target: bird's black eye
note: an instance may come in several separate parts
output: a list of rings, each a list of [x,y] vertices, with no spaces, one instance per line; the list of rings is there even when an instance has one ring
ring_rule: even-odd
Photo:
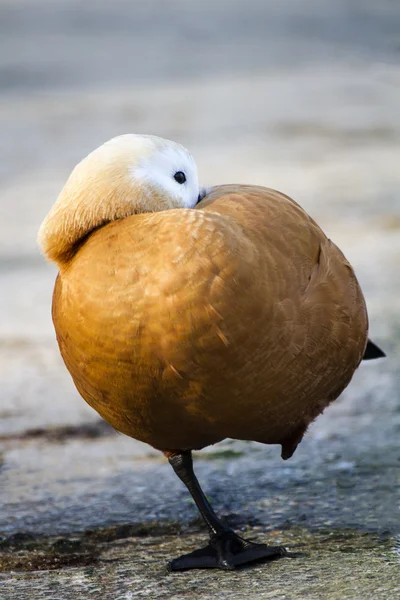
[[[180,171],[179,171],[174,174],[174,178],[177,183],[182,184],[186,182],[186,176],[184,172]]]

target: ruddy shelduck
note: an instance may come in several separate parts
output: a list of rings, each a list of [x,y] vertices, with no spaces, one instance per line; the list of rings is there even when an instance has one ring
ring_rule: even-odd
[[[156,137],[131,134],[114,138],[94,151],[75,167],[58,199],[39,230],[39,242],[43,252],[59,269],[53,296],[53,319],[61,354],[80,394],[112,427],[163,452],[192,495],[211,535],[208,546],[171,561],[171,570],[211,567],[230,569],[246,563],[285,554],[284,549],[246,541],[222,524],[206,499],[193,472],[191,452],[228,438],[282,445],[282,458],[291,457],[310,423],[345,389],[362,359],[385,355],[368,338],[368,321],[364,298],[352,268],[341,252],[297,203],[276,190],[250,185],[221,185],[202,193],[194,160],[182,145]]]

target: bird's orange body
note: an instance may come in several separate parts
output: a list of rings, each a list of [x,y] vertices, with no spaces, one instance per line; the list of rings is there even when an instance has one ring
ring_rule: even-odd
[[[54,292],[53,318],[61,353],[81,395],[117,430],[164,451],[198,449],[228,437],[282,445],[284,458],[291,455],[309,423],[347,386],[364,353],[367,340],[367,315],[363,296],[349,262],[309,216],[293,200],[273,190],[252,186],[219,186],[194,209],[180,209],[134,215],[109,224],[95,231],[61,269]]]

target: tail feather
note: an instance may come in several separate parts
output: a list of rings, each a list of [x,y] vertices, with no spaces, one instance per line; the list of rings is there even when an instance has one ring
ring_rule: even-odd
[[[363,360],[368,360],[375,359],[383,357],[387,356],[386,355],[379,347],[370,340],[368,340],[368,341],[365,352],[363,358]]]

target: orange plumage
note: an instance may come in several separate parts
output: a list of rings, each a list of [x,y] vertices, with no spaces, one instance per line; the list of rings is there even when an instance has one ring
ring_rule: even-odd
[[[282,444],[286,448],[299,440],[310,421],[341,393],[361,360],[367,340],[367,316],[363,298],[350,264],[301,208],[282,194],[261,187],[223,186],[215,190],[193,210],[182,209],[131,216],[100,228],[82,245],[59,275],[54,295],[53,317],[61,353],[80,393],[114,428],[161,450],[201,448],[227,437]]]

